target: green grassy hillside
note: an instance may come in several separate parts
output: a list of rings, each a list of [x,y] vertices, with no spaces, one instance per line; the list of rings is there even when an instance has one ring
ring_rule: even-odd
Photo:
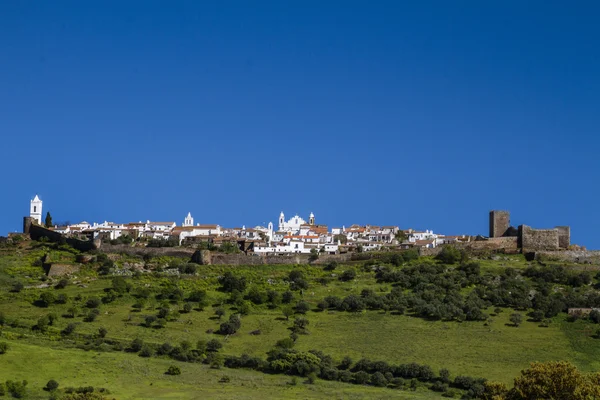
[[[40,260],[43,256],[56,262],[75,263],[77,252],[67,247],[30,242],[0,248],[0,342],[8,342],[9,352],[0,356],[0,381],[27,379],[31,398],[48,398],[41,389],[49,379],[56,379],[62,388],[88,386],[108,388],[113,398],[287,398],[440,398],[440,394],[427,389],[431,383],[387,378],[389,388],[361,385],[317,379],[313,384],[306,383],[307,377],[298,377],[292,386],[292,376],[241,369],[174,360],[167,355],[157,356],[156,351],[165,341],[175,346],[186,340],[194,347],[198,341],[217,339],[224,345],[219,354],[224,358],[246,354],[265,360],[278,341],[290,336],[296,317],[308,319],[307,333],[297,335],[294,349],[301,353],[316,349],[332,357],[335,366],[348,356],[355,363],[359,360],[384,361],[392,365],[415,363],[429,365],[436,375],[441,368],[449,369],[452,379],[460,374],[508,383],[532,361],[569,360],[585,371],[600,370],[600,340],[595,338],[596,325],[587,319],[568,321],[564,312],[545,318],[545,328],[527,316],[530,310],[520,309],[524,322],[515,327],[510,320],[513,307],[492,305],[495,281],[528,282],[532,289],[523,296],[526,307],[544,307],[534,301],[527,304],[527,293],[540,293],[546,286],[523,272],[529,265],[521,256],[503,256],[499,259],[473,260],[479,263],[477,275],[458,275],[458,292],[466,303],[476,291],[482,299],[490,299],[482,310],[486,315],[474,321],[462,316],[443,318],[423,316],[411,295],[447,297],[435,307],[442,307],[449,298],[450,289],[439,290],[445,284],[438,280],[414,286],[402,276],[384,279],[376,271],[381,263],[371,262],[340,266],[329,272],[321,266],[187,266],[187,260],[164,258],[145,260],[116,255],[102,256],[63,283],[65,288],[55,288],[60,278],[46,280]],[[383,298],[393,292],[409,302],[402,308],[375,307],[357,312],[341,311],[331,308],[321,312],[317,306],[327,296],[346,297],[353,294],[365,297],[363,289],[371,289],[371,298]],[[307,313],[285,317],[283,311],[290,305],[253,302],[250,293],[285,292],[291,289],[289,274],[291,270],[301,271],[304,282],[301,289],[292,291],[291,306],[305,300],[311,308]],[[548,298],[565,294],[566,301],[581,301],[583,289],[587,300],[595,289],[589,284],[577,285],[566,277],[549,286]],[[388,272],[418,270],[422,265],[439,266],[433,277],[449,277],[459,265],[442,266],[434,259],[419,259],[385,267]],[[223,290],[218,279],[231,270],[237,278],[245,277],[245,291],[236,295]],[[112,281],[127,263],[146,264],[143,272],[125,274],[125,287],[120,294]],[[241,313],[241,326],[233,335],[218,334],[220,324]],[[135,352],[122,351],[135,339],[140,339],[153,353],[152,357],[141,357]],[[184,313],[188,297],[199,290],[207,293],[203,303],[190,302],[191,310]],[[146,328],[147,317],[154,318],[163,308],[169,311],[161,328],[156,320]],[[38,300],[45,293],[62,300],[44,307]],[[52,324],[40,330],[35,327],[49,314],[57,318]],[[171,376],[163,374],[171,364],[180,366],[181,375]],[[345,282],[339,279],[343,271],[356,270],[356,277]],[[98,308],[90,307],[90,299],[103,299]],[[217,308],[223,308],[226,314],[220,318],[214,314]],[[104,338],[98,334],[100,328],[107,330]],[[99,312],[92,318],[88,317],[95,308]],[[219,382],[225,374],[230,382]],[[64,333],[69,324],[74,332]]]

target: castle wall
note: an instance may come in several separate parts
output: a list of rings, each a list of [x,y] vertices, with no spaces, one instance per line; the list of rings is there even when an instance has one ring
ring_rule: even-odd
[[[559,231],[556,229],[534,229],[523,224],[519,229],[521,240],[521,245],[524,252],[547,250],[559,250]]]
[[[565,249],[569,248],[570,244],[570,227],[568,226],[558,226],[554,229],[558,230],[559,240],[559,246],[561,249]]]
[[[91,241],[85,241],[73,238],[66,237],[59,233],[36,224],[29,224],[29,234],[32,240],[39,240],[44,237],[48,239],[49,241],[59,243],[63,241],[71,246],[76,249],[82,251],[87,251],[95,249],[96,247],[95,243]]]
[[[555,261],[588,264],[600,264],[600,251],[571,250],[564,251],[539,251],[535,252],[535,259],[541,261]]]

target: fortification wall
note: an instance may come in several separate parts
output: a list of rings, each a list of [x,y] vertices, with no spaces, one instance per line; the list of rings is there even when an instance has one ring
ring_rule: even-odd
[[[568,249],[570,245],[570,227],[568,226],[558,226],[555,228],[558,232],[559,247],[562,249]]]
[[[474,253],[494,252],[514,254],[520,252],[518,245],[518,237],[495,237],[487,240],[475,241],[458,244],[459,247]]]
[[[107,243],[102,243],[100,250],[107,253],[118,253],[144,257],[146,255],[153,257],[166,256],[186,258],[191,258],[196,251],[195,249],[184,247],[133,247],[129,245],[111,245]]]
[[[318,259],[311,262],[309,261],[310,255],[306,254],[274,255],[257,255],[235,254],[227,254],[215,252],[202,251],[202,263],[206,263],[212,265],[282,265],[305,264],[326,264],[332,261],[341,262],[346,262],[351,260],[351,254],[327,255],[320,255]]]
[[[587,264],[600,264],[600,251],[571,250],[567,250],[563,251],[539,251],[535,252],[535,259],[541,261],[556,261]]]
[[[524,252],[551,250],[559,250],[559,231],[555,229],[534,229],[523,224],[519,229],[521,240],[521,246]]]
[[[72,247],[78,250],[83,251],[87,251],[92,250],[97,248],[97,244],[92,241],[83,241],[78,239],[67,237],[59,233],[36,224],[31,224],[28,228],[29,232],[29,236],[34,240],[39,240],[46,237],[49,241],[57,243],[64,242],[68,244]]]

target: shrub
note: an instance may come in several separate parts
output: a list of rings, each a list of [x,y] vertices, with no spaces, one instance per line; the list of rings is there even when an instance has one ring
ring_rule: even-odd
[[[233,290],[237,290],[242,293],[246,288],[247,283],[245,277],[236,277],[231,271],[227,271],[223,276],[219,278],[219,282],[222,286],[221,289],[226,292],[232,292]]]
[[[291,303],[294,299],[294,295],[293,292],[289,291],[285,291],[282,295],[282,303],[287,304]]]
[[[55,289],[64,289],[68,284],[68,280],[63,278],[55,285]]]
[[[384,375],[380,372],[375,372],[371,377],[370,381],[372,385],[382,387],[387,386],[388,381],[387,380]]]
[[[53,293],[49,292],[45,292],[40,295],[38,302],[37,302],[39,306],[44,307],[48,307],[56,302],[56,297]]]
[[[87,300],[86,305],[87,308],[98,308],[102,303],[102,301],[97,297],[92,297]]]
[[[61,332],[61,333],[63,336],[67,336],[73,333],[76,329],[76,324],[72,323],[69,323]]]
[[[0,354],[5,354],[8,350],[9,346],[8,343],[4,342],[0,342]]]
[[[139,355],[139,356],[144,357],[153,357],[151,356],[155,353],[154,352],[151,346],[147,344],[144,344],[141,349]]]
[[[206,344],[206,351],[209,352],[216,352],[223,347],[220,341],[216,339],[210,339]]]
[[[451,246],[444,246],[440,253],[435,257],[440,261],[445,264],[454,264],[462,259],[463,255],[461,251],[455,247]]]
[[[314,384],[316,382],[317,376],[315,372],[312,372],[308,374],[307,379],[307,383],[312,384]]]
[[[58,382],[55,380],[49,380],[46,385],[43,389],[43,390],[48,391],[52,391],[56,390],[59,386]]]
[[[85,322],[92,322],[97,318],[100,313],[101,312],[97,309],[93,309],[91,310],[90,310],[84,319]]]
[[[167,375],[179,375],[181,374],[181,370],[180,369],[178,366],[171,365],[166,372]]]
[[[369,382],[370,377],[368,373],[364,371],[359,371],[353,375],[354,382],[357,384],[365,384]]]
[[[208,357],[208,362],[211,368],[214,369],[221,369],[224,365],[224,358],[221,354],[215,353],[211,353]]]
[[[356,277],[356,272],[354,269],[350,269],[343,272],[339,278],[342,281],[350,281],[355,279]]]
[[[217,307],[214,312],[216,316],[220,319],[226,314],[225,309],[222,307]]]
[[[130,344],[128,351],[133,352],[139,352],[142,348],[144,345],[143,340],[139,338],[135,338]]]
[[[330,261],[324,268],[325,271],[333,271],[337,268],[337,264],[338,265],[336,261]]]
[[[294,320],[294,325],[292,328],[293,332],[296,333],[302,334],[306,334],[308,333],[306,329],[309,324],[309,320],[303,317],[299,317]]]
[[[18,293],[22,291],[24,288],[24,284],[20,282],[14,282],[12,286],[10,291],[14,293]]]
[[[66,304],[68,301],[69,300],[68,295],[64,294],[65,293],[60,293],[57,297],[56,299],[56,303],[59,304]]]
[[[297,303],[295,310],[297,313],[304,314],[310,310],[310,305],[305,301],[301,301]]]
[[[512,324],[516,327],[517,327],[521,324],[522,320],[522,318],[521,314],[517,313],[515,313],[511,315],[509,319]]]
[[[106,336],[108,332],[106,328],[102,327],[101,326],[98,330],[98,336],[101,338],[107,337]]]

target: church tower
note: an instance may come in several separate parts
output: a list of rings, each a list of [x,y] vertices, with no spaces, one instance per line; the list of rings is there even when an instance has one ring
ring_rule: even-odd
[[[192,217],[190,212],[188,212],[188,214],[184,220],[183,226],[186,227],[192,226],[194,225],[194,221],[193,217]]]
[[[279,231],[283,231],[284,230],[285,218],[283,211],[280,213],[279,220]]]
[[[30,201],[30,217],[40,225],[42,224],[42,202],[38,196],[37,194],[34,199]]]
[[[311,211],[309,218],[309,225],[315,225],[315,217],[313,213]]]

